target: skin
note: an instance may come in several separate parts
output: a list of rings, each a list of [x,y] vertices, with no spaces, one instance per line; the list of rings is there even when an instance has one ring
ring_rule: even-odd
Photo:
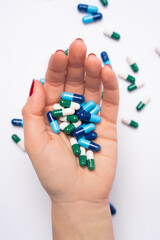
[[[58,50],[51,56],[46,73],[44,87],[38,80],[34,80],[34,88],[32,96],[29,97],[23,109],[24,133],[25,148],[30,158],[41,183],[49,195],[52,203],[52,218],[53,234],[54,240],[75,240],[91,240],[89,239],[109,240],[113,239],[113,232],[110,211],[108,201],[109,195],[115,175],[117,156],[117,142],[116,125],[119,101],[119,91],[117,78],[111,67],[107,65],[102,68],[101,61],[93,54],[89,54],[86,59],[86,46],[82,39],[77,39],[69,46],[69,56],[65,55],[64,51]],[[103,83],[103,100],[100,114],[102,119],[100,123],[96,125],[96,131],[99,137],[94,141],[101,145],[101,151],[95,154],[95,171],[89,171],[87,167],[83,168],[79,166],[78,160],[73,153],[68,138],[62,131],[58,134],[53,133],[46,117],[46,113],[53,110],[53,104],[59,102],[62,91],[65,91],[84,95],[85,101],[94,100],[96,104],[100,104],[102,88]]]

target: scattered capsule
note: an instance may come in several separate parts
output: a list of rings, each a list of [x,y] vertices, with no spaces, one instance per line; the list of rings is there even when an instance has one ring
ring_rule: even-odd
[[[67,92],[63,92],[61,95],[61,98],[64,99],[79,103],[83,103],[84,101],[85,100],[83,95],[75,94]]]
[[[59,119],[60,121],[64,121],[67,122],[65,121],[70,122],[77,122],[79,119],[77,115],[71,115],[64,117],[60,117]]]
[[[91,132],[90,132],[85,135],[85,139],[90,140],[95,140],[97,137],[97,133],[93,131]]]
[[[90,114],[94,114],[95,115],[100,111],[101,107],[98,105],[96,105],[91,111],[90,109]]]
[[[116,214],[116,210],[114,206],[113,206],[111,202],[109,202],[110,210],[111,211],[111,215],[115,215]]]
[[[105,29],[103,33],[104,33],[104,35],[114,39],[117,40],[119,40],[120,39],[120,35],[118,33],[111,31],[113,30]]]
[[[44,85],[45,79],[46,78],[42,78],[39,80],[42,84],[43,85]]]
[[[71,123],[69,122],[61,122],[63,123],[59,123],[61,124],[59,125],[61,130],[63,130]]]
[[[97,20],[101,20],[102,18],[102,14],[100,13],[95,13],[87,15],[82,18],[83,23],[85,24],[97,21]]]
[[[77,128],[79,129],[74,130],[73,135],[75,135],[73,136],[77,138],[81,137],[86,134],[94,130],[95,128],[95,124],[91,123],[87,124],[84,125],[86,126],[81,127]]]
[[[24,142],[15,134],[13,134],[12,137],[13,141],[19,146],[22,151],[25,151]]]
[[[100,145],[85,139],[86,138],[81,138],[78,140],[78,144],[83,147],[91,150],[95,152],[99,152],[101,148]]]
[[[138,123],[134,121],[127,117],[123,117],[122,119],[122,123],[123,123],[134,128],[137,128],[138,127]]]
[[[53,110],[52,113],[53,118],[54,117],[58,117],[72,115],[76,112],[75,111],[73,108],[63,108],[65,109],[61,109]]]
[[[51,127],[54,133],[59,133],[60,131],[60,127],[56,118],[52,116],[52,112],[50,110],[47,114],[47,117]]]
[[[87,113],[84,111],[83,111],[79,114],[79,118],[84,121],[85,121],[89,122],[87,121],[94,123],[99,123],[101,121],[101,117],[99,115],[95,115],[93,114]]]
[[[94,156],[93,151],[89,150],[87,150],[87,163],[88,169],[92,171],[93,170],[95,169]]]
[[[91,13],[97,13],[98,12],[98,8],[95,6],[88,5],[84,4],[79,4],[77,7],[80,12]]]
[[[53,109],[56,110],[60,109],[64,109],[64,107],[62,107],[59,103],[55,103],[53,106]]]
[[[104,51],[101,53],[101,57],[104,65],[110,65],[112,67],[110,60],[107,53]]]
[[[23,124],[23,120],[21,119],[12,119],[11,123],[15,126],[21,126],[22,128]]]
[[[87,163],[86,150],[84,147],[80,147],[81,152],[79,158],[79,163],[81,167],[87,166],[86,165]]]
[[[132,76],[128,74],[123,72],[119,72],[118,75],[118,77],[122,79],[130,82],[133,83],[135,82],[135,77]]]
[[[65,53],[67,57],[69,53],[69,49],[66,49],[65,52]]]
[[[104,6],[108,5],[108,0],[100,0],[103,5]]]
[[[140,81],[136,82],[128,86],[128,91],[132,91],[136,89],[144,86],[144,81]]]
[[[71,100],[61,99],[60,101],[60,105],[67,108],[74,108],[72,109],[79,110],[80,108],[80,104],[75,102],[69,101]]]
[[[83,111],[88,112],[92,110],[95,106],[95,102],[91,100],[92,101],[89,101],[82,106],[80,108],[77,112],[76,110],[76,114],[79,118],[79,114]]]
[[[142,110],[144,107],[146,105],[150,102],[151,98],[148,94],[147,96],[146,96],[141,100],[143,101],[140,101],[136,108],[138,111]]]
[[[83,123],[79,120],[78,122],[69,124],[64,130],[64,131],[66,134],[70,134],[72,132],[82,124]]]
[[[134,72],[138,72],[139,70],[138,66],[137,65],[135,62],[134,58],[130,55],[127,55],[127,60],[130,66]]]
[[[73,152],[75,156],[79,156],[81,152],[80,147],[78,144],[77,140],[73,137],[70,138],[70,143],[72,147]]]

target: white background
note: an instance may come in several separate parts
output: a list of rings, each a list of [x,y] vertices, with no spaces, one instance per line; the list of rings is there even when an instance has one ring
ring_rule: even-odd
[[[119,70],[125,71],[131,74],[132,72],[126,61],[126,53],[131,53],[135,58],[140,70],[136,77],[145,81],[145,86],[131,93],[126,90],[128,85],[124,80],[119,80],[121,98],[118,122],[118,134],[119,146],[118,163],[116,177],[110,197],[111,201],[117,209],[117,214],[113,218],[114,231],[116,240],[142,240],[159,239],[160,233],[160,173],[160,147],[159,143],[160,129],[159,91],[160,87],[160,58],[154,51],[155,46],[160,43],[160,32],[159,28],[160,18],[159,10],[160,6],[160,0],[109,0],[109,4],[106,8],[97,0],[88,0],[80,2],[98,6],[99,10],[103,15],[103,20],[89,25],[83,25],[81,19],[84,14],[78,12],[76,8],[80,1],[74,0],[0,0],[0,75],[1,79],[0,90],[0,112],[1,116],[0,137],[0,240],[14,240],[52,240],[51,223],[50,200],[42,188],[26,153],[21,152],[11,139],[11,134],[16,133],[23,138],[23,130],[12,126],[10,122],[12,118],[21,118],[21,110],[28,96],[29,89],[33,78],[40,78],[44,77],[49,57],[57,49],[67,49],[70,43],[78,37],[83,38],[88,48],[88,54],[93,52],[99,56],[102,51],[107,51],[115,72]],[[132,129],[122,124],[120,119],[124,114],[139,122],[139,129]],[[103,30],[106,26],[121,34],[121,41],[115,41],[103,36]],[[152,100],[142,112],[137,112],[135,108],[138,103],[146,94],[152,95]]]

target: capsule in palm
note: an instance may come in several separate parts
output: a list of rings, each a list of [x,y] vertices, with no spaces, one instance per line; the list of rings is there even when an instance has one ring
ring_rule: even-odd
[[[18,126],[23,127],[23,120],[21,119],[12,119],[11,123],[15,126]]]
[[[144,107],[145,106],[150,102],[151,98],[148,94],[147,96],[146,96],[141,100],[143,101],[140,101],[136,108],[138,111],[142,110]]]
[[[88,15],[87,15],[82,18],[83,23],[86,24],[94,22],[102,19],[102,14],[100,13],[93,13]]]
[[[74,108],[72,109],[79,110],[80,108],[80,104],[72,101],[71,100],[61,99],[60,101],[60,105],[63,107],[70,108]]]
[[[79,118],[84,121],[85,121],[89,122],[87,121],[94,123],[99,123],[101,121],[101,117],[98,115],[87,113],[84,111],[83,111],[79,114]]]
[[[91,132],[90,132],[85,135],[85,139],[90,140],[95,140],[97,137],[97,133],[93,131]]]
[[[59,123],[61,124],[59,125],[61,130],[63,130],[71,123],[69,122],[61,122],[63,123]]]
[[[128,86],[128,91],[132,91],[136,89],[144,86],[144,81],[140,81],[136,82]]]
[[[69,115],[65,117],[60,117],[59,119],[60,121],[71,122],[77,122],[79,119],[77,115]]]
[[[92,171],[93,170],[95,169],[94,156],[94,155],[93,151],[89,150],[87,150],[87,163],[88,169]]]
[[[79,163],[81,167],[85,167],[87,163],[86,150],[84,147],[80,147],[81,152],[79,158]]]
[[[12,140],[18,145],[16,146],[20,146],[18,147],[23,151],[25,151],[24,142],[15,134],[12,135]]]
[[[47,117],[51,127],[54,133],[59,133],[60,131],[60,127],[56,118],[52,116],[52,112],[50,110],[47,114]]]
[[[64,109],[64,107],[62,107],[59,103],[55,103],[53,106],[53,109],[56,110],[60,109]]]
[[[122,123],[124,123],[126,125],[133,127],[133,128],[137,128],[138,127],[138,123],[136,121],[132,120],[131,119],[127,117],[123,117],[122,119]]]
[[[100,0],[103,5],[103,6],[107,6],[108,4],[108,0]]]
[[[134,72],[138,72],[139,70],[139,69],[134,59],[131,55],[127,55],[127,60],[130,66]]]
[[[118,77],[131,83],[134,83],[135,81],[135,77],[132,76],[128,74],[123,72],[119,72],[118,75]]]
[[[95,152],[99,152],[101,148],[100,145],[90,141],[84,138],[80,138],[78,141],[79,145],[83,147],[91,150]]]
[[[45,78],[42,78],[39,80],[42,84],[43,86],[45,82]]]
[[[83,103],[84,101],[85,100],[83,95],[75,94],[67,92],[63,92],[61,95],[61,98],[64,99],[79,103]]]
[[[73,115],[75,112],[76,111],[72,108],[63,108],[65,109],[61,109],[53,110],[52,112],[52,116],[55,117],[60,117],[64,116]]]
[[[114,32],[113,31],[109,29],[105,29],[104,31],[104,35],[114,39],[117,40],[119,40],[120,39],[120,35],[118,33]]]
[[[73,152],[75,156],[79,156],[81,152],[80,147],[78,144],[77,140],[75,139],[77,138],[71,137],[70,139],[70,143],[72,147]]]
[[[96,105],[91,111],[90,109],[90,114],[94,114],[95,115],[100,111],[101,107],[98,105]]]
[[[77,7],[80,12],[91,13],[97,13],[98,12],[98,8],[95,6],[88,5],[84,4],[79,4]]]
[[[79,120],[78,122],[69,124],[67,127],[65,127],[64,131],[66,134],[70,134],[72,132],[82,124],[83,123]]]
[[[101,57],[104,65],[110,65],[112,67],[110,60],[108,56],[107,52],[104,51],[101,53]]]
[[[95,128],[95,124],[91,123],[87,124],[85,126],[77,128],[79,129],[74,130],[73,135],[75,135],[73,136],[77,138],[81,137],[86,134],[94,130]]]
[[[80,108],[77,112],[76,110],[76,114],[79,118],[79,114],[83,111],[88,112],[92,110],[95,106],[95,102],[91,100],[92,101],[89,101],[83,105],[82,104]]]

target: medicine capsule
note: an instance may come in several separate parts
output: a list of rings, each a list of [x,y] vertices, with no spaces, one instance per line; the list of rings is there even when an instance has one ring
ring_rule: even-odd
[[[134,72],[138,72],[139,70],[138,66],[137,65],[135,62],[134,58],[130,55],[127,55],[127,60],[130,66]]]
[[[136,82],[128,86],[128,91],[132,91],[136,89],[144,86],[144,81],[140,81]]]
[[[116,214],[116,210],[114,206],[113,206],[111,202],[109,202],[110,210],[111,211],[111,215],[115,215]]]
[[[91,132],[90,132],[85,135],[85,139],[90,140],[95,140],[97,137],[97,133],[93,131]]]
[[[99,112],[101,108],[100,105],[96,105],[90,112],[90,114],[94,114],[95,115]]]
[[[101,53],[101,57],[104,65],[110,65],[112,67],[110,60],[107,53],[104,51]]]
[[[80,104],[75,102],[69,101],[71,100],[61,99],[59,103],[60,103],[61,106],[68,108],[72,108],[76,110],[79,110],[80,108]]]
[[[85,139],[86,138],[81,138],[78,140],[78,144],[83,147],[91,150],[95,152],[99,152],[101,149],[100,145]]]
[[[82,20],[84,24],[90,23],[98,20],[102,19],[102,14],[100,13],[92,13],[94,14],[90,14],[88,15],[83,17]]]
[[[77,115],[71,115],[64,117],[60,117],[59,119],[60,121],[64,121],[67,122],[65,121],[70,122],[77,122],[79,119]]]
[[[89,101],[82,106],[80,108],[77,112],[76,110],[76,114],[79,118],[79,114],[83,111],[88,112],[92,110],[95,106],[95,102],[91,100],[92,101]]]
[[[79,158],[79,163],[81,167],[85,167],[87,163],[86,150],[84,147],[80,147],[81,152]]]
[[[43,85],[44,85],[45,79],[46,78],[42,78],[39,80],[42,84]]]
[[[134,128],[137,128],[138,127],[138,123],[134,121],[127,117],[123,117],[122,119],[122,123],[123,123]]]
[[[87,163],[88,169],[92,171],[93,170],[95,169],[94,156],[93,151],[89,150],[87,150]]]
[[[80,147],[78,144],[77,140],[73,137],[70,138],[70,143],[72,147],[73,152],[75,156],[79,156],[81,152]]]
[[[58,117],[72,115],[76,112],[75,111],[73,108],[63,108],[65,109],[61,109],[53,110],[52,113],[53,118],[54,117]]]
[[[118,77],[122,79],[130,82],[133,83],[135,82],[135,77],[132,76],[128,74],[123,72],[119,72],[118,75]]]
[[[15,126],[23,126],[23,120],[21,119],[12,119],[11,123]]]
[[[87,124],[85,126],[77,128],[79,129],[74,130],[73,135],[75,135],[73,136],[77,138],[81,137],[86,134],[94,130],[95,128],[95,124],[91,123]]]
[[[104,35],[114,39],[117,40],[121,39],[120,38],[120,35],[119,34],[108,29],[105,29],[104,31]]]
[[[101,121],[101,117],[99,115],[95,115],[93,114],[87,113],[84,111],[83,111],[79,114],[79,118],[84,121],[85,121],[89,122],[87,121],[94,123],[99,123]]]
[[[64,109],[64,107],[62,107],[59,103],[55,103],[53,106],[53,109],[56,110],[60,109]]]
[[[83,103],[84,101],[85,100],[83,95],[75,94],[67,92],[63,92],[61,95],[61,98],[64,99],[79,103]]]
[[[69,124],[64,130],[64,131],[66,134],[70,134],[72,132],[82,124],[83,123],[79,120],[78,122]]]
[[[71,123],[69,122],[61,122],[63,123],[59,123],[61,124],[59,125],[61,130],[63,130]]]
[[[13,141],[19,146],[22,151],[25,151],[24,142],[15,134],[13,134],[12,137]]]
[[[65,52],[65,53],[67,57],[69,53],[69,49],[66,49]]]
[[[80,12],[93,13],[97,13],[98,12],[98,8],[95,6],[88,5],[84,4],[79,4],[77,7]]]
[[[101,2],[104,6],[108,5],[108,0],[100,0]]]
[[[139,111],[143,109],[145,105],[146,105],[150,102],[151,98],[151,97],[147,95],[147,96],[144,97],[141,102],[137,105],[136,109]]]
[[[51,127],[54,133],[59,133],[60,131],[60,127],[56,118],[52,116],[52,112],[50,110],[47,114],[47,117]]]

